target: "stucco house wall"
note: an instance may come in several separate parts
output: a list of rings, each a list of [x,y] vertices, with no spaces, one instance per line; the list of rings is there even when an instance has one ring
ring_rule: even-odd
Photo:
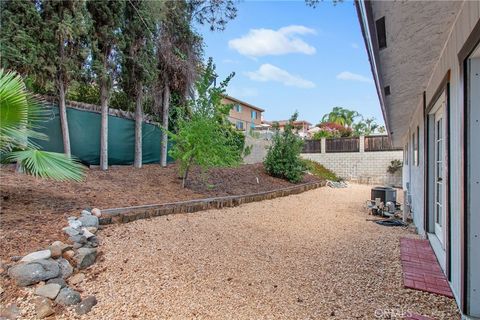
[[[229,113],[229,121],[233,123],[235,127],[240,120],[243,124],[243,131],[249,130],[253,126],[257,126],[261,125],[262,114],[264,110],[251,105],[237,99],[226,96],[222,99],[222,103],[226,104],[230,104],[233,106]],[[239,112],[236,106],[239,105],[241,110]],[[252,112],[256,113],[252,118]]]

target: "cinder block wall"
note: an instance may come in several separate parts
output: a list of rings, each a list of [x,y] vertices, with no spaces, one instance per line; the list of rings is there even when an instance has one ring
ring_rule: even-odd
[[[247,135],[245,141],[245,145],[251,147],[251,153],[243,159],[245,164],[252,164],[259,163],[263,162],[268,150],[267,150],[271,144],[270,140],[261,139],[257,139]]]
[[[378,151],[376,152],[362,152],[340,153],[318,153],[300,154],[303,158],[312,160],[321,164],[341,177],[347,180],[361,183],[370,184],[389,185],[402,186],[402,170],[397,171],[397,173],[393,175],[386,171],[392,160],[402,160],[403,156],[403,151]]]

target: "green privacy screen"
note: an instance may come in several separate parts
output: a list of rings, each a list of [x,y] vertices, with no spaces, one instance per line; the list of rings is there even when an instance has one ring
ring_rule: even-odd
[[[98,165],[100,157],[100,136],[101,114],[96,112],[71,108],[67,108],[67,117],[68,121],[72,154],[85,164],[92,165]],[[124,165],[133,164],[134,158],[134,132],[135,124],[134,120],[126,119],[110,115],[108,121],[108,147],[109,165]],[[49,137],[49,141],[36,141],[44,150],[58,152],[63,152],[63,145],[59,115],[59,110],[57,106],[51,106],[52,117],[49,121],[41,124],[42,128],[38,130],[44,133]],[[143,144],[142,148],[143,158],[143,163],[159,163],[160,159],[160,152],[161,130],[155,125],[143,123],[142,130]],[[174,161],[169,156],[168,162]]]

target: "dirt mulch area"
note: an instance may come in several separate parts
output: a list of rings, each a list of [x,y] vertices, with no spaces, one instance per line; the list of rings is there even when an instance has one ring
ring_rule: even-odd
[[[96,207],[103,209],[110,208],[162,203],[225,195],[237,195],[272,190],[293,185],[286,181],[268,176],[260,163],[255,165],[245,165],[235,168],[214,169],[206,176],[201,174],[199,170],[194,170],[188,188],[182,189],[175,164],[162,169],[159,165],[146,165],[141,170],[128,166],[112,167],[106,172],[96,169],[88,170],[86,180],[80,183],[70,182],[57,182],[39,179],[15,173],[11,168],[0,168],[0,258],[7,260],[16,255],[22,255],[35,250],[43,248],[56,240],[65,239],[60,229],[65,225],[65,218],[72,215],[78,215],[83,208]],[[307,176],[304,181],[313,181],[315,177]]]
[[[96,295],[99,303],[84,319],[340,319],[383,319],[398,318],[413,313],[426,315],[438,320],[460,319],[454,299],[404,288],[400,258],[399,239],[403,237],[419,238],[406,228],[381,226],[371,221],[363,204],[369,198],[370,186],[352,185],[345,189],[320,188],[297,195],[242,205],[238,207],[161,217],[113,226],[101,231],[103,257],[90,271],[89,279],[80,285],[81,289]]]

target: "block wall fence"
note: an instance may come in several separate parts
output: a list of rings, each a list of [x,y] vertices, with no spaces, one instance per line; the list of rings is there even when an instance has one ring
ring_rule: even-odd
[[[326,138],[321,139],[321,153],[301,153],[302,158],[316,161],[346,180],[359,183],[372,184],[402,186],[402,170],[398,170],[394,175],[387,172],[388,167],[392,160],[403,160],[403,150],[378,151],[366,152],[364,144],[364,137],[360,137],[360,145],[359,152],[326,153]]]

